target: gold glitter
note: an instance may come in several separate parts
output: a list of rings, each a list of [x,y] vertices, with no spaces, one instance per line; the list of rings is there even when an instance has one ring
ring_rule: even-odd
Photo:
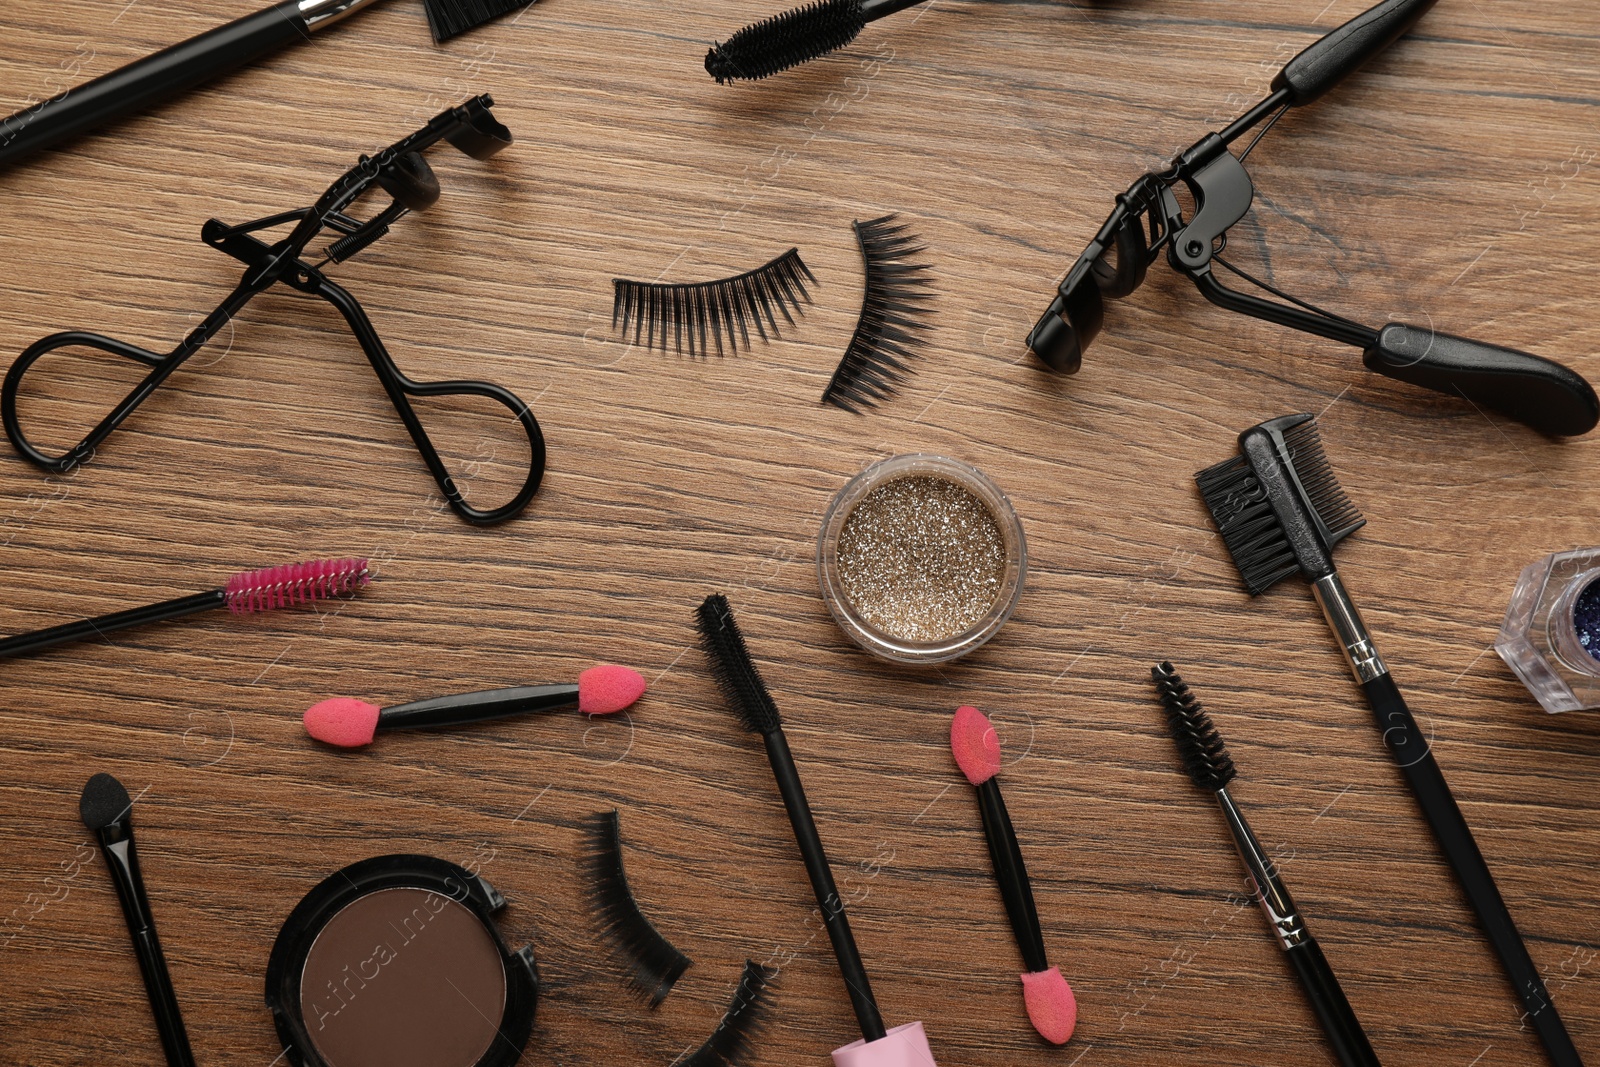
[[[1006,546],[999,524],[986,504],[962,485],[933,475],[911,475],[889,481],[871,490],[851,511],[838,538],[838,569],[846,597],[857,612],[874,627],[898,639],[921,642],[945,640],[970,630],[988,613],[1000,593],[1006,566]]]

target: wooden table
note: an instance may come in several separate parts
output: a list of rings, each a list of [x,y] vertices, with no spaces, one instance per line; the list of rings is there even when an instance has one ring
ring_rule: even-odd
[[[287,911],[321,877],[360,857],[410,850],[477,865],[509,898],[507,936],[537,945],[546,985],[529,1064],[667,1064],[711,1032],[746,958],[785,962],[755,1064],[815,1063],[856,1035],[760,746],[735,726],[693,645],[692,607],[725,590],[781,706],[887,1019],[925,1019],[944,1065],[1324,1063],[1322,1037],[1244,888],[1218,813],[1179,776],[1147,679],[1152,661],[1171,656],[1211,705],[1243,775],[1235,792],[1283,868],[1386,1063],[1541,1064],[1543,1057],[1302,586],[1247,599],[1192,489],[1192,472],[1232,454],[1236,432],[1286,411],[1319,411],[1331,460],[1371,523],[1340,552],[1347,579],[1413,703],[1581,1050],[1600,1058],[1600,726],[1592,715],[1545,716],[1490,649],[1517,570],[1547,552],[1595,542],[1597,440],[1554,442],[1471,406],[1367,374],[1353,351],[1215,310],[1166,268],[1116,309],[1078,377],[1053,378],[1021,346],[1060,274],[1131,179],[1253,103],[1287,55],[1364,7],[1363,0],[934,4],[871,27],[848,52],[763,84],[716,87],[700,68],[705,46],[780,2],[553,0],[436,49],[416,4],[385,5],[294,51],[0,177],[0,350],[73,326],[166,347],[216,303],[239,269],[196,240],[206,217],[240,221],[306,203],[352,161],[475,91],[492,91],[519,144],[487,165],[436,152],[445,200],[335,275],[363,300],[402,366],[419,378],[487,377],[531,400],[549,440],[549,476],[525,517],[495,530],[470,529],[444,509],[358,350],[328,307],[281,290],[262,298],[76,474],[49,478],[8,454],[0,463],[0,632],[18,632],[211,587],[233,571],[314,556],[369,555],[379,577],[366,596],[323,612],[201,617],[6,663],[0,678],[1,1061],[29,1065],[161,1062],[113,889],[75,810],[84,779],[108,769],[134,790],[147,882],[199,1061],[269,1065],[280,1052],[261,998],[266,955]],[[1285,289],[1369,321],[1412,320],[1542,353],[1600,377],[1594,230],[1600,205],[1600,8],[1497,0],[1444,0],[1411,38],[1313,109],[1287,117],[1251,160],[1260,196],[1232,251]],[[939,671],[890,668],[849,646],[817,598],[812,549],[822,508],[871,459],[910,450],[974,462],[1007,489],[1026,525],[1033,562],[1019,611],[992,646]],[[743,271],[796,244],[820,280],[815,306],[784,339],[733,358],[692,359],[629,348],[609,328],[611,277],[701,279]],[[653,690],[625,721],[519,720],[333,754],[304,737],[298,712],[332,693],[393,703],[437,693],[567,679],[599,659],[637,665]],[[994,712],[1008,753],[1004,779],[1053,951],[1082,1005],[1077,1036],[1065,1051],[1043,1048],[1023,1016],[1016,953],[987,864],[974,801],[947,754],[948,715],[965,701]],[[849,223],[893,211],[924,235],[941,293],[930,352],[900,396],[865,418],[817,404],[859,310],[860,265]],[[6,110],[249,10],[240,0],[11,0],[0,19]],[[655,1014],[632,1001],[584,909],[577,863],[582,818],[620,808],[630,876],[645,909],[696,964]],[[509,490],[522,466],[512,428],[459,405],[430,413],[479,497]],[[101,371],[42,379],[30,416],[67,443],[127,380]]]

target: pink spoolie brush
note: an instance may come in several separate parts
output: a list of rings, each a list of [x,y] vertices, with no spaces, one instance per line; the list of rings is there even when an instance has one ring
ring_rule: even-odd
[[[646,682],[642,675],[628,668],[604,663],[581,672],[578,683],[519,687],[444,696],[386,708],[352,698],[334,698],[320,702],[304,712],[304,727],[314,739],[336,747],[357,748],[371,743],[378,731],[453,726],[517,715],[550,711],[576,706],[581,713],[592,716],[612,715],[633,705],[645,692]]]
[[[951,728],[951,748],[958,766],[978,792],[983,824],[994,871],[1028,973],[1020,975],[1029,1019],[1042,1037],[1056,1045],[1067,1043],[1074,1031],[1077,1015],[1076,997],[1058,969],[1048,964],[1035,902],[1020,848],[997,781],[1001,765],[1001,750],[997,733],[987,717],[975,707],[963,706],[955,714]]]
[[[15,656],[148,623],[169,620],[213,609],[226,608],[235,614],[257,613],[330,598],[351,596],[371,581],[368,560],[354,558],[311,561],[234,574],[222,588],[0,640],[0,657]]]

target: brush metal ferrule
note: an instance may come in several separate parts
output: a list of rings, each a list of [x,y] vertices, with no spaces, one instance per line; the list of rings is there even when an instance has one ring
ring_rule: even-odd
[[[1252,894],[1265,915],[1282,949],[1289,950],[1306,942],[1310,936],[1289,892],[1279,876],[1276,868],[1224,787],[1215,794],[1233,836],[1237,850],[1248,872]]]
[[[1340,642],[1357,682],[1364,684],[1388,674],[1388,669],[1373,643],[1359,612],[1343,585],[1337,573],[1331,573],[1312,582],[1314,594],[1332,631]]]
[[[374,3],[379,0],[300,0],[298,7],[299,14],[305,21],[308,29],[314,31],[323,29]]]

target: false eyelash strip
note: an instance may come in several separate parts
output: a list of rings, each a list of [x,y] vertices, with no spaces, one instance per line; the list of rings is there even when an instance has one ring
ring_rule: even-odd
[[[748,1053],[763,1023],[768,991],[777,973],[748,959],[732,1002],[713,1033],[699,1049],[675,1063],[672,1067],[736,1067]]]
[[[599,921],[602,934],[612,943],[617,958],[625,964],[631,985],[647,999],[652,1008],[657,1007],[671,991],[676,981],[692,964],[692,960],[673,946],[642,913],[627,881],[623,862],[619,814],[616,810],[591,816],[585,823],[584,869],[588,880],[587,895]]]
[[[898,385],[910,374],[909,362],[924,344],[922,336],[930,310],[926,302],[932,299],[927,264],[907,261],[911,257],[926,250],[894,214],[853,224],[864,263],[865,287],[862,311],[848,347],[824,393],[822,401],[857,413],[892,395]]]
[[[795,322],[792,312],[802,312],[811,299],[806,283],[819,284],[794,248],[759,268],[734,277],[699,283],[647,283],[614,278],[615,292],[613,326],[626,335],[631,325],[634,343],[666,352],[670,344],[682,355],[686,339],[689,355],[706,355],[713,344],[719,357],[724,353],[724,334],[733,353],[750,345],[750,327],[752,323],[763,342],[780,335],[779,313],[791,327]]]

